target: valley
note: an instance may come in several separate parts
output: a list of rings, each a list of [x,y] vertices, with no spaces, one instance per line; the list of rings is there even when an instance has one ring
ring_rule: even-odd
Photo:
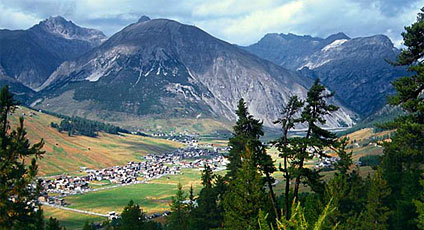
[[[61,133],[49,126],[51,122],[60,123],[60,118],[20,106],[16,109],[15,114],[11,119],[11,126],[15,126],[18,116],[24,116],[29,139],[34,142],[40,139],[45,140],[45,156],[39,161],[40,169],[40,176],[47,179],[52,179],[59,175],[81,177],[87,174],[82,168],[99,170],[103,168],[120,165],[124,165],[131,161],[137,162],[142,161],[149,154],[159,155],[171,152],[187,145],[178,142],[156,137],[147,137],[130,134],[122,134],[118,135],[99,133],[97,137],[75,136],[70,136],[65,132]],[[178,182],[183,184],[183,190],[188,191],[192,185],[197,194],[202,187],[200,183],[201,166],[193,168],[182,168],[180,172],[175,175],[166,175],[156,178],[149,179],[148,182],[123,184],[124,186],[110,182],[108,179],[100,181],[88,181],[88,186],[95,190],[82,193],[69,194],[61,198],[67,208],[97,213],[106,214],[113,211],[119,214],[130,199],[137,203],[150,215],[157,213],[163,213],[169,209],[169,204],[176,191]],[[374,144],[390,133],[386,132],[374,133],[372,129],[366,128],[347,135],[350,139],[354,162],[358,161],[364,155],[382,155],[382,150],[381,146]],[[78,213],[53,206],[45,206],[45,215],[57,218],[69,229],[79,229],[85,220],[100,223],[107,218]],[[226,147],[228,139],[202,134],[197,145],[204,146],[211,145],[220,148]],[[277,167],[283,161],[272,147],[268,152],[273,158]],[[369,166],[361,167],[360,174],[364,177],[373,172]],[[277,193],[281,193],[284,189],[283,183],[277,183],[275,188]],[[277,172],[273,174],[277,181],[283,181],[283,176],[281,172]],[[313,167],[319,162],[315,159],[307,163],[307,167]],[[324,178],[330,178],[334,171],[324,172]],[[300,191],[308,191],[309,188],[302,186]],[[50,193],[54,197],[61,193]],[[216,171],[221,174],[225,174],[225,171]],[[141,176],[139,180],[145,180]]]
[[[370,4],[345,2],[331,3],[342,10],[327,18],[330,11],[315,15],[319,4],[302,1],[250,3],[237,1],[224,1],[216,4],[175,2],[154,7],[143,1],[126,1],[112,7],[115,1],[85,3],[72,1],[58,5],[51,0],[29,7],[19,1],[0,4],[0,10],[8,9],[0,22],[0,229],[23,230],[191,230],[227,229],[231,230],[344,229],[415,230],[424,229],[424,44],[424,8],[413,14],[420,2],[408,3],[409,7],[392,6],[392,12],[381,2]],[[9,16],[15,20],[16,24],[1,21]],[[406,26],[411,17],[416,15],[416,22]]]

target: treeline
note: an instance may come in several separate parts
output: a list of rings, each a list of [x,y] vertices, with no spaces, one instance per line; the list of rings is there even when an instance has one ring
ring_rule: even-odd
[[[69,136],[78,135],[82,135],[92,137],[96,137],[98,134],[98,132],[104,132],[112,134],[126,133],[130,133],[129,131],[113,125],[97,121],[89,120],[84,118],[73,116],[71,117],[55,113],[43,111],[43,112],[57,117],[63,119],[59,124],[51,122],[50,126],[56,129],[60,132],[67,132]]]

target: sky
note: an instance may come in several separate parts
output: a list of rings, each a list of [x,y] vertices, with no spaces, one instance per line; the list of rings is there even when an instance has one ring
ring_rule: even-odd
[[[351,37],[371,36],[377,34],[384,34],[391,38],[396,47],[400,47],[402,39],[401,34],[405,25],[409,25],[416,20],[416,16],[420,8],[424,7],[424,0],[259,0],[158,0],[15,0],[0,0],[0,29],[26,29],[50,16],[62,16],[80,26],[99,29],[109,37],[129,24],[137,21],[143,14],[153,18],[166,18],[173,19],[186,24],[194,25],[219,38],[229,42],[241,45],[247,45],[255,43],[267,33],[290,33],[323,37],[339,32],[343,32]]]

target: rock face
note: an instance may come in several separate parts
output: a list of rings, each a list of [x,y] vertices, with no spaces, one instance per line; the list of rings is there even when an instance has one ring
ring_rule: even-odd
[[[66,104],[72,103],[75,108],[85,113],[90,113],[103,111],[122,112],[139,115],[150,115],[160,117],[195,117],[199,115],[229,120],[235,120],[234,111],[240,98],[247,100],[251,114],[263,120],[268,127],[279,115],[279,111],[291,95],[297,95],[304,98],[308,87],[313,83],[311,79],[259,58],[238,47],[215,38],[198,28],[165,19],[151,19],[144,17],[137,22],[128,26],[97,47],[75,60],[63,63],[40,88],[42,97],[37,102],[38,107],[66,113]],[[327,127],[339,127],[343,125],[352,125],[351,112],[344,108],[330,117]],[[68,100],[68,103],[60,103],[64,100]]]
[[[6,74],[26,86],[32,89],[37,89],[50,75],[60,64],[67,60],[73,59],[85,53],[101,43],[106,37],[102,32],[91,29],[82,28],[69,21],[61,17],[52,17],[43,21],[27,30],[0,30],[0,64],[3,68]]]
[[[291,34],[287,35],[281,34],[271,34],[267,35],[257,43],[245,48],[248,51],[282,66],[293,70],[297,70],[306,76],[313,78],[320,78],[325,85],[330,89],[336,92],[336,97],[346,106],[364,117],[376,112],[384,106],[386,96],[394,91],[390,83],[398,77],[407,75],[406,69],[392,66],[385,60],[395,60],[400,51],[393,46],[389,38],[383,35],[351,39],[342,33],[338,33],[325,39],[306,36],[299,36]]]
[[[64,18],[60,16],[52,17],[47,19],[32,27],[31,30],[53,34],[53,35],[64,38],[70,40],[76,40],[85,41],[89,43],[91,47],[95,47],[99,45],[108,38],[104,35],[101,31],[94,29],[80,27],[75,24],[71,21],[68,21]]]

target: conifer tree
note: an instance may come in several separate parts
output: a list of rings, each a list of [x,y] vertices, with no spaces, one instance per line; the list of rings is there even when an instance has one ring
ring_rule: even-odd
[[[376,173],[372,178],[370,182],[370,188],[367,195],[367,201],[365,209],[362,213],[360,217],[361,229],[365,230],[370,229],[380,230],[384,230],[388,229],[388,221],[390,214],[389,207],[385,206],[386,200],[390,193],[390,189],[388,188],[387,183],[382,176],[381,169],[378,169]]]
[[[225,211],[224,216],[224,224],[227,229],[259,229],[258,218],[259,210],[266,210],[267,201],[261,175],[259,174],[252,158],[252,150],[246,145],[247,150],[243,154],[242,168],[238,170],[235,179],[231,181],[227,191],[224,197],[224,207]]]
[[[295,155],[296,160],[292,163],[295,163],[297,168],[294,192],[294,196],[295,200],[298,200],[299,187],[302,178],[307,178],[306,183],[315,191],[320,192],[324,191],[323,185],[317,172],[304,167],[305,161],[312,158],[313,154],[322,158],[327,157],[324,152],[324,148],[334,144],[336,135],[318,126],[326,123],[325,116],[330,114],[338,109],[338,107],[334,105],[328,104],[326,100],[334,96],[334,93],[328,93],[324,86],[320,82],[318,78],[308,91],[305,106],[301,114],[300,122],[306,124],[307,130],[305,135],[302,139],[302,149]]]
[[[421,187],[419,182],[422,178],[422,169],[424,150],[424,99],[422,95],[424,88],[424,47],[423,43],[424,35],[424,7],[418,15],[417,20],[410,26],[405,27],[405,32],[402,34],[405,47],[401,52],[395,65],[406,65],[413,75],[402,77],[392,82],[397,94],[389,98],[389,103],[394,106],[400,106],[406,113],[406,114],[385,125],[385,128],[397,129],[395,133],[391,138],[392,142],[384,144],[384,154],[382,158],[382,164],[383,176],[391,190],[391,193],[388,204],[389,208],[394,211],[393,215],[390,219],[390,229],[416,229],[416,223],[412,220],[417,217],[416,207],[412,201],[418,199]]]
[[[228,174],[225,176],[230,180],[234,179],[237,172],[242,166],[242,160],[241,153],[244,152],[248,141],[258,139],[264,135],[262,128],[262,123],[258,120],[254,119],[252,115],[249,114],[248,109],[244,101],[244,99],[240,99],[238,105],[236,112],[238,119],[235,126],[233,128],[233,136],[229,140],[229,144],[230,150],[228,156],[229,163],[227,165]]]
[[[177,187],[178,189],[175,197],[172,197],[172,202],[170,205],[171,209],[171,213],[168,217],[167,224],[167,229],[176,230],[184,230],[188,229],[188,220],[189,214],[187,204],[184,203],[185,200],[186,202],[187,196],[182,189],[182,185],[179,183]]]
[[[231,148],[228,155],[229,163],[227,166],[228,172],[227,177],[230,181],[235,179],[238,170],[241,168],[243,159],[242,155],[244,154],[247,145],[252,152],[250,161],[259,171],[265,175],[264,181],[263,182],[267,184],[272,205],[275,216],[279,216],[279,208],[275,196],[272,185],[275,180],[272,176],[272,173],[276,171],[273,160],[266,152],[266,148],[262,143],[259,138],[264,135],[262,128],[262,122],[254,118],[248,111],[248,109],[243,99],[240,99],[236,113],[238,115],[238,119],[234,128],[233,136],[229,141],[229,145]]]
[[[289,140],[289,131],[294,128],[299,119],[294,116],[300,112],[300,110],[303,106],[303,102],[299,100],[297,96],[291,96],[287,104],[283,109],[281,114],[282,116],[281,118],[274,122],[274,124],[280,124],[282,127],[282,136],[278,139],[273,142],[273,145],[277,148],[279,152],[279,156],[283,158],[283,167],[280,166],[280,170],[284,173],[285,184],[284,201],[284,207],[283,209],[286,219],[289,219],[289,210],[291,202],[289,198],[290,186],[290,182],[292,178],[292,173],[294,169],[292,164],[290,164],[299,149],[296,149],[297,144],[296,143],[295,138]],[[282,217],[279,214],[278,218]]]
[[[119,227],[119,230],[131,230],[144,229],[145,216],[138,204],[134,204],[133,200],[130,200],[127,206],[126,206],[121,214],[121,219]]]
[[[46,226],[45,230],[61,230],[63,229],[60,224],[60,222],[55,218],[50,217],[46,224]]]
[[[19,226],[29,227],[40,218],[36,210],[40,209],[37,201],[39,194],[39,186],[35,179],[38,169],[36,159],[40,158],[43,153],[42,149],[44,142],[41,140],[38,144],[31,145],[26,136],[26,132],[24,126],[24,121],[22,117],[19,120],[18,127],[14,130],[10,130],[8,117],[15,109],[17,104],[6,85],[0,92],[0,229],[19,229]],[[29,159],[31,160],[30,165],[25,162]]]
[[[199,194],[197,201],[198,206],[194,210],[190,217],[194,218],[193,225],[189,227],[192,229],[202,229],[206,230],[220,227],[223,219],[222,214],[222,210],[219,210],[218,203],[219,198],[218,196],[219,192],[213,182],[215,177],[210,166],[206,164],[204,169],[202,173],[202,183],[203,187]]]
[[[352,151],[348,152],[346,148],[349,142],[349,138],[347,137],[343,137],[345,138],[342,138],[334,144],[334,148],[333,148],[339,158],[339,160],[334,164],[335,168],[340,174],[345,175],[347,174],[353,163],[352,157],[353,153]]]

